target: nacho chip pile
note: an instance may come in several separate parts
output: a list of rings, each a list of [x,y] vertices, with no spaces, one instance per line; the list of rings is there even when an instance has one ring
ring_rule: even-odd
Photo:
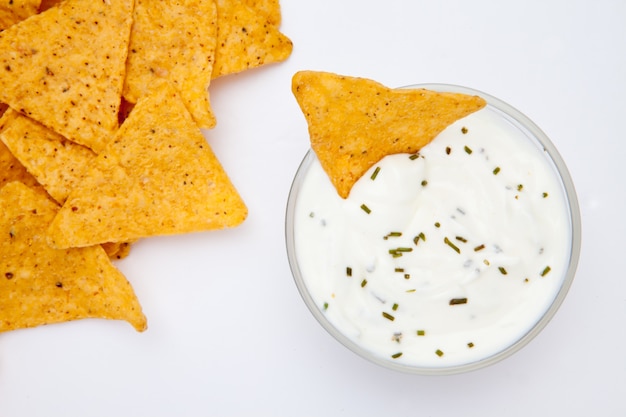
[[[445,93],[419,89],[390,89],[373,80],[345,76],[326,72],[302,71],[294,75],[292,81],[292,91],[299,104],[308,124],[311,146],[341,198],[347,198],[353,185],[368,169],[385,156],[398,153],[415,153],[431,141],[450,124],[484,107],[486,103],[483,98],[457,93]]]
[[[247,207],[201,131],[217,124],[208,98],[211,79],[288,59],[293,43],[279,30],[281,15],[278,0],[14,0],[0,5],[0,332],[84,318],[123,319],[142,332],[148,324],[130,283],[111,262],[128,256],[133,242],[147,237],[214,230],[239,226],[247,217]]]

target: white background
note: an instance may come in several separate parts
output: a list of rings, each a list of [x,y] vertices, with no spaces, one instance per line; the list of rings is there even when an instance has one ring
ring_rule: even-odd
[[[626,306],[624,165],[626,161],[626,3],[622,0],[575,1],[537,0],[517,1],[283,0],[283,31],[294,41],[294,52],[287,62],[214,82],[210,94],[219,125],[206,136],[250,208],[249,219],[238,229],[192,235],[144,240],[135,245],[130,257],[117,264],[134,286],[149,320],[149,329],[140,335],[124,322],[88,320],[0,334],[0,416],[357,416],[383,415],[394,416],[626,416]],[[519,353],[489,368],[457,376],[429,377],[403,374],[383,369],[352,354],[323,330],[303,304],[289,271],[284,242],[284,213],[291,180],[309,145],[305,122],[290,91],[291,75],[301,69],[323,70],[371,78],[391,87],[430,82],[459,84],[481,90],[508,102],[534,120],[558,147],[575,181],[582,213],[583,245],[577,276],[561,309],[540,335]]]

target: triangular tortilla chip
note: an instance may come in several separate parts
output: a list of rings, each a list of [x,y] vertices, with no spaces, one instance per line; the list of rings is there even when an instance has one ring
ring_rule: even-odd
[[[0,31],[4,30],[13,25],[35,14],[38,12],[41,0],[4,0],[0,2]]]
[[[165,81],[151,95],[141,98],[105,151],[97,157],[82,182],[70,195],[49,228],[50,243],[59,248],[93,245],[97,243],[131,241],[143,237],[219,229],[238,225],[246,218],[247,209],[201,132],[187,111],[177,91]]]
[[[10,108],[0,121],[0,140],[9,148],[11,152],[26,168],[59,204],[63,204],[70,192],[80,180],[84,172],[90,163],[96,156],[94,152],[83,146],[68,140],[44,126]]]
[[[139,98],[147,94],[158,78],[165,78],[172,82],[180,92],[185,104],[200,128],[213,128],[217,122],[210,106],[208,88],[210,83],[216,44],[217,28],[217,14],[214,0],[189,0],[185,1],[159,0],[137,0],[133,14],[133,24],[131,33],[124,96],[129,102],[136,103]]]
[[[269,23],[265,17],[238,0],[216,0],[217,6],[218,29],[216,54],[212,77],[216,78],[223,75],[232,74],[264,65],[284,61],[291,55],[293,44],[291,40],[279,31],[277,27]]]
[[[99,152],[118,128],[117,116],[121,98],[132,16],[133,0],[111,0],[103,1],[67,0],[59,5],[12,26],[0,34],[0,99],[15,109],[49,127],[67,138]]]
[[[44,236],[46,228],[55,215],[58,206],[19,182],[12,182],[0,189],[0,313],[0,332],[85,318],[100,318],[126,320],[140,332],[146,329],[146,320],[139,303],[129,282],[110,262],[101,246],[76,249],[56,250],[48,245]]]
[[[373,165],[385,156],[398,153],[415,153],[431,141],[450,124],[486,106],[485,100],[479,97],[455,93],[442,93],[421,89],[390,89],[374,81],[362,78],[349,77],[325,72],[302,71],[295,74],[292,80],[292,90],[308,123],[311,145],[325,171],[341,197],[346,199],[355,182]]]

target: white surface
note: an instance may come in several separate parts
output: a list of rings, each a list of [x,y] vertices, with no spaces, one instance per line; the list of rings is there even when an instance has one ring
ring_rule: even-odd
[[[623,198],[626,116],[626,3],[620,0],[578,1],[455,1],[283,0],[283,30],[295,43],[294,53],[287,62],[215,82],[210,91],[219,126],[207,137],[249,206],[250,216],[240,228],[212,233],[145,240],[136,245],[128,259],[118,264],[136,289],[150,322],[148,331],[139,335],[126,323],[91,320],[0,334],[0,416],[201,416],[385,415],[458,416],[626,415],[626,281],[623,268],[626,205]],[[577,277],[563,306],[542,334],[516,355],[487,369],[455,376],[423,377],[390,372],[355,356],[326,333],[304,306],[290,274],[284,246],[284,211],[291,180],[308,147],[305,121],[290,92],[290,76],[299,69],[319,69],[372,78],[392,87],[425,82],[460,84],[490,93],[524,112],[544,130],[559,149],[575,181],[582,210],[583,246]]]

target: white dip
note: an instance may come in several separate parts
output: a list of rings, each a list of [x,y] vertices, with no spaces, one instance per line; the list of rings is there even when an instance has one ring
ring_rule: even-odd
[[[548,309],[560,287],[568,265],[571,237],[568,207],[558,175],[546,156],[519,129],[486,108],[453,124],[422,150],[417,158],[404,154],[388,156],[373,167],[355,184],[348,199],[340,199],[315,157],[306,174],[297,197],[294,215],[295,254],[303,280],[315,303],[336,329],[367,350],[381,357],[407,364],[426,367],[460,365],[484,359],[510,346],[526,334]]]

